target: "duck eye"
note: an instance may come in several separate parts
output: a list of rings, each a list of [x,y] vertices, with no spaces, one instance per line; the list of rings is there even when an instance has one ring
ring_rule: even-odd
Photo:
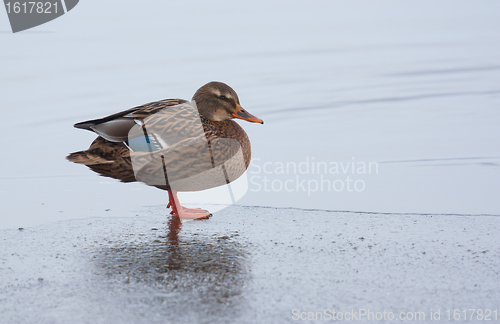
[[[226,100],[227,98],[227,97],[223,95],[222,94],[219,98],[223,100]]]

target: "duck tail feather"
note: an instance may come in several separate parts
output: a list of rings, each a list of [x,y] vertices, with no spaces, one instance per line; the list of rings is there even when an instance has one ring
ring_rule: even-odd
[[[72,162],[89,166],[89,165],[104,164],[111,163],[114,161],[110,161],[102,157],[95,154],[90,153],[87,151],[78,151],[80,152],[76,152],[69,154],[66,158],[66,159]]]
[[[96,123],[92,121],[84,121],[86,122],[81,122],[74,124],[74,127],[77,128],[81,129],[88,130],[92,131],[91,127],[94,126],[95,126]]]

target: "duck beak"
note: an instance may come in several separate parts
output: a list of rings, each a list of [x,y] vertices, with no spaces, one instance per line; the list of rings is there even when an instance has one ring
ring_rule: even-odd
[[[240,106],[242,105],[237,104],[237,107],[235,111],[231,115],[231,117],[236,118],[242,119],[250,122],[259,123],[263,124],[264,122],[259,118],[249,113]]]

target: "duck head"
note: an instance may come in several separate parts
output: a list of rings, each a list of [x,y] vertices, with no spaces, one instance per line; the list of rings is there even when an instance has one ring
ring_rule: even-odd
[[[192,99],[195,101],[200,114],[212,121],[226,121],[235,118],[242,119],[251,122],[259,123],[263,124],[263,121],[259,118],[249,113],[241,107],[238,96],[234,90],[225,83],[214,81],[206,84],[197,90]]]

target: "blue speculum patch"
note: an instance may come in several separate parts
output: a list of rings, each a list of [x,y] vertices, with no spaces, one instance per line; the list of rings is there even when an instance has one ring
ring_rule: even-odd
[[[151,152],[156,151],[162,148],[161,146],[156,139],[154,135],[150,134],[130,139],[126,142],[126,143],[132,151],[137,152]]]

